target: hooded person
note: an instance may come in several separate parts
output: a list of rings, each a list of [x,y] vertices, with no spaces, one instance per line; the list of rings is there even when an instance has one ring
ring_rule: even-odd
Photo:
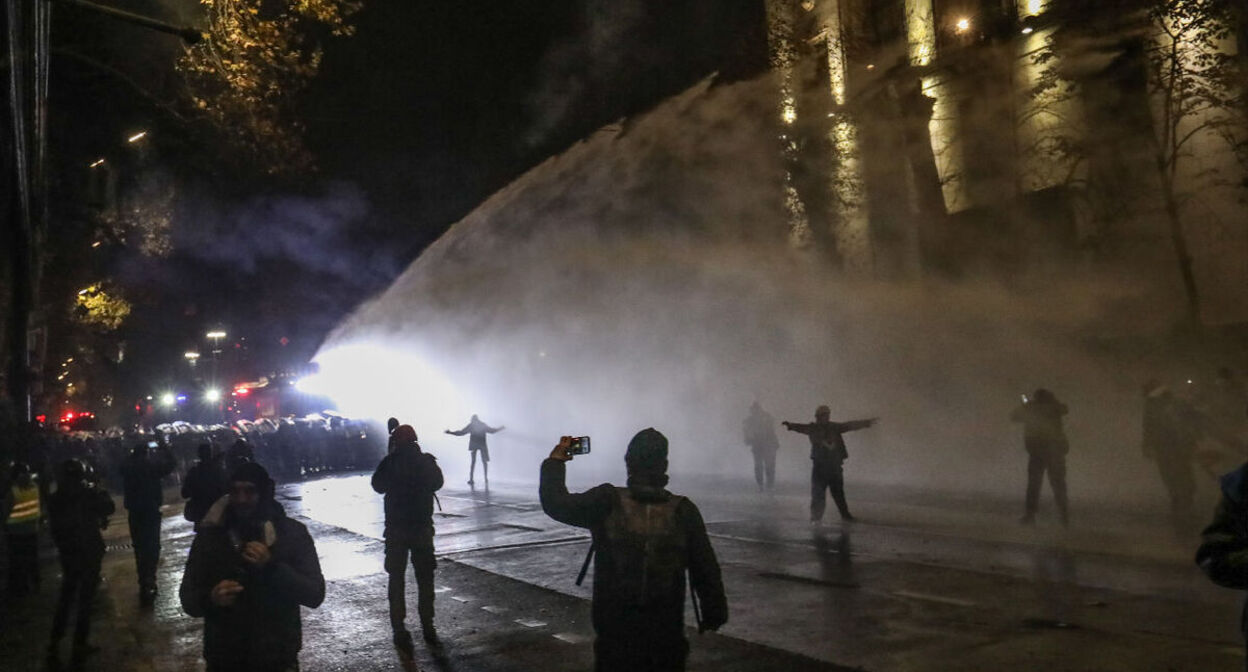
[[[667,492],[668,441],[659,431],[649,427],[632,438],[626,451],[627,487],[621,488],[605,483],[583,493],[569,493],[566,486],[566,467],[573,438],[564,436],[541,466],[540,498],[544,511],[554,520],[591,530],[594,567],[592,618],[596,636],[595,647],[595,672],[664,672],[684,670],[689,645],[684,635],[684,597],[686,590],[686,573],[694,595],[699,631],[715,630],[728,621],[728,609],[719,566],[698,508],[687,498]]]
[[[480,453],[485,482],[488,484],[488,464],[490,460],[487,439],[487,434],[493,434],[504,430],[506,426],[492,427],[482,421],[474,414],[467,425],[459,430],[445,430],[446,434],[457,436],[469,435],[469,449],[471,456],[469,485],[473,485],[478,453]]]
[[[1216,585],[1237,590],[1248,590],[1248,464],[1244,464],[1234,471],[1223,476],[1220,481],[1222,496],[1212,521],[1201,533],[1202,542],[1197,551],[1195,559],[1198,566]],[[1248,602],[1245,603],[1241,616],[1241,631],[1248,644]]]
[[[70,667],[77,668],[95,648],[89,644],[90,617],[94,596],[100,582],[101,565],[105,547],[101,532],[116,509],[110,494],[91,479],[89,469],[80,459],[68,459],[58,467],[56,492],[50,494],[48,506],[52,535],[59,553],[62,578],[48,650],[48,669],[58,669],[60,642],[68,631],[70,612],[74,610],[76,615]]]
[[[435,492],[443,486],[444,478],[435,456],[422,452],[415,430],[409,425],[400,425],[391,435],[393,450],[380,463],[371,479],[373,489],[384,496],[385,526],[385,568],[388,574],[388,596],[394,645],[407,658],[413,655],[412,638],[406,627],[406,595],[405,572],[410,557],[418,588],[418,613],[424,638],[429,645],[436,648],[440,645],[434,624],[434,573],[435,569],[433,511]]]
[[[200,523],[199,532],[193,541],[180,590],[181,605],[188,615],[204,619],[203,655],[210,672],[225,670],[281,671],[298,669],[298,654],[302,647],[301,607],[317,608],[325,597],[325,585],[314,542],[304,525],[287,517],[282,507],[274,499],[274,483],[262,465],[245,462],[234,469],[229,478],[229,494],[212,505]]]

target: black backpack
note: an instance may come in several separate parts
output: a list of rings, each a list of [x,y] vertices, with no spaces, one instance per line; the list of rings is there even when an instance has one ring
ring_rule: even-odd
[[[683,598],[684,573],[689,562],[685,536],[677,520],[677,509],[685,497],[673,495],[663,501],[637,501],[627,488],[617,488],[618,503],[604,521],[603,526],[607,544],[611,552],[610,577],[599,577],[609,581],[617,598],[630,605],[645,606]]]

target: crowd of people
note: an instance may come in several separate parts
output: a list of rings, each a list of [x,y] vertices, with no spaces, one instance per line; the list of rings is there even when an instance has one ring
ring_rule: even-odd
[[[302,645],[300,608],[317,608],[326,598],[314,537],[275,500],[275,477],[297,478],[329,469],[375,467],[370,484],[385,500],[384,567],[388,575],[389,618],[394,647],[409,661],[416,648],[407,626],[407,566],[411,565],[417,588],[417,614],[423,638],[435,656],[442,651],[435,623],[434,505],[445,479],[436,458],[423,450],[413,427],[391,418],[388,439],[358,422],[324,417],[322,421],[242,423],[229,427],[167,426],[150,435],[32,437],[5,490],[6,537],[11,556],[9,594],[18,598],[38,585],[37,542],[44,502],[61,560],[63,577],[47,655],[55,663],[72,617],[75,624],[70,660],[79,664],[94,651],[89,641],[91,599],[97,587],[104,548],[101,532],[115,508],[108,486],[121,493],[133,544],[141,605],[151,605],[157,593],[162,504],[170,481],[180,481],[185,516],[196,530],[178,594],[185,613],[204,620],[203,654],[208,670],[295,670]],[[552,519],[591,530],[592,542],[585,566],[594,560],[593,620],[597,671],[683,670],[689,647],[684,632],[685,594],[692,595],[698,631],[715,630],[728,621],[728,609],[720,569],[698,508],[689,499],[667,491],[668,440],[651,427],[636,434],[625,451],[626,485],[605,484],[582,493],[570,493],[565,484],[567,466],[574,458],[573,437],[563,437],[541,465],[539,493],[542,508]],[[1217,474],[1210,451],[1242,461],[1248,454],[1248,397],[1229,370],[1223,369],[1210,387],[1185,384],[1176,390],[1152,380],[1143,387],[1142,454],[1157,464],[1177,530],[1191,523],[1196,469]],[[1070,445],[1063,422],[1071,409],[1043,387],[1023,397],[1008,419],[1020,424],[1028,460],[1022,524],[1035,524],[1043,480],[1048,477],[1062,526],[1070,520],[1065,474]],[[846,433],[872,428],[878,419],[832,421],[830,407],[820,405],[811,424],[784,420],[779,426],[809,438],[811,466],[810,522],[820,525],[829,491],[843,521],[853,521],[845,491]],[[1248,587],[1248,464],[1221,479],[1222,502],[1197,554],[1198,564],[1220,585]],[[756,402],[741,426],[760,491],[775,488],[776,420]],[[473,458],[489,464],[485,435],[499,431],[474,417],[464,428],[445,433],[469,437]],[[48,492],[37,475],[55,463],[55,492]]]

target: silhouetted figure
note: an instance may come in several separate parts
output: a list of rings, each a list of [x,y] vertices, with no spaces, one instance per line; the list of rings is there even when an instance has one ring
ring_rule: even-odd
[[[58,467],[56,492],[49,496],[49,511],[52,535],[58,550],[62,572],[62,579],[48,651],[49,667],[55,670],[59,664],[59,644],[67,632],[71,608],[75,609],[76,618],[71,657],[73,668],[79,667],[87,656],[97,650],[88,643],[92,602],[100,581],[100,570],[105,548],[101,533],[115,509],[111,496],[89,478],[84,463],[72,458]]]
[[[750,448],[753,457],[755,478],[760,491],[773,489],[775,477],[775,461],[779,445],[775,430],[775,420],[770,414],[763,410],[760,404],[756,401],[751,405],[749,414],[743,422],[743,436],[745,444]]]
[[[567,453],[573,439],[565,435],[541,466],[540,497],[544,512],[557,521],[591,530],[593,540],[594,568],[592,619],[597,638],[594,645],[596,672],[664,672],[684,670],[688,647],[684,634],[685,571],[695,594],[695,615],[700,611],[699,631],[715,630],[728,621],[728,610],[719,566],[697,507],[689,499],[667,492],[668,441],[662,434],[652,428],[639,432],[630,442],[625,456],[628,478],[626,489],[605,483],[583,493],[569,494],[566,485],[566,463],[573,458]]]
[[[199,461],[189,469],[184,479],[181,492],[183,498],[187,500],[184,510],[184,515],[187,520],[196,524],[196,529],[210,507],[227,492],[226,473],[220,456],[214,455],[212,443],[201,443],[197,449]]]
[[[393,452],[384,458],[373,475],[371,483],[374,490],[384,495],[385,525],[385,568],[389,576],[388,593],[394,645],[409,659],[413,653],[412,638],[405,625],[406,611],[405,573],[409,555],[418,587],[418,613],[424,638],[431,646],[438,647],[438,640],[434,623],[434,572],[435,568],[433,512],[435,492],[442,487],[444,479],[435,457],[421,451],[414,428],[403,424],[392,433]]]
[[[1025,512],[1020,522],[1024,524],[1034,524],[1043,480],[1047,472],[1061,521],[1064,526],[1069,523],[1068,510],[1065,455],[1069,452],[1069,445],[1064,431],[1062,418],[1069,412],[1067,406],[1058,401],[1051,391],[1039,387],[1030,398],[1024,397],[1024,402],[1011,413],[1011,421],[1024,424],[1024,447],[1028,454],[1028,481],[1025,500]]]
[[[231,473],[244,463],[256,461],[253,449],[248,442],[240,438],[235,441],[226,451],[224,456],[225,468],[226,473]]]
[[[40,581],[38,555],[38,534],[41,517],[40,490],[30,466],[23,462],[17,462],[10,471],[11,483],[4,495],[4,505],[0,507],[0,512],[5,512],[5,527],[6,543],[9,555],[8,592],[11,597],[21,597],[38,588]]]
[[[1196,486],[1193,469],[1197,443],[1199,439],[1200,416],[1191,405],[1175,396],[1169,388],[1151,380],[1144,388],[1142,450],[1145,457],[1155,461],[1160,477],[1170,497],[1172,520],[1176,532],[1186,532],[1192,520],[1192,509]]]
[[[1239,590],[1248,590],[1248,463],[1222,477],[1220,482],[1222,497],[1212,521],[1202,532],[1202,542],[1196,553],[1196,562],[1209,578],[1218,585]],[[1241,632],[1248,643],[1248,603],[1245,603],[1244,613],[1241,617]]]
[[[812,458],[810,520],[813,525],[821,522],[826,506],[826,495],[829,489],[843,521],[855,520],[848,508],[844,487],[843,464],[849,457],[843,436],[847,432],[871,427],[877,422],[877,418],[839,422],[830,422],[830,407],[821,404],[816,410],[814,423],[804,424],[785,421],[781,424],[788,430],[809,436]]]
[[[127,510],[130,533],[134,552],[139,583],[141,604],[148,605],[153,604],[157,589],[156,575],[161,545],[160,535],[162,519],[160,508],[163,503],[163,490],[162,479],[173,471],[175,463],[172,453],[163,444],[152,447],[145,443],[136,444],[122,467],[124,487],[124,505]]]
[[[325,597],[325,584],[313,539],[304,525],[289,518],[274,498],[274,482],[263,467],[253,462],[240,465],[230,475],[229,497],[220,499],[209,509],[192,544],[180,589],[181,606],[188,615],[204,619],[203,655],[209,672],[240,670],[272,672],[298,670],[298,654],[303,644],[300,607],[317,608]]]
[[[459,431],[445,430],[445,433],[456,436],[462,436],[466,434],[470,435],[469,449],[471,454],[470,477],[467,484],[474,484],[475,467],[478,453],[480,451],[485,481],[488,485],[488,469],[489,455],[486,435],[504,430],[506,426],[500,426],[496,428],[491,427],[479,420],[478,416],[474,414],[468,424]]]

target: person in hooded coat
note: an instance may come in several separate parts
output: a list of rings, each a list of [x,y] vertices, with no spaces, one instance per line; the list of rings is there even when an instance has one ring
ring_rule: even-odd
[[[1217,585],[1238,590],[1248,590],[1248,463],[1219,479],[1222,496],[1211,523],[1202,532],[1202,541],[1196,553],[1195,560],[1200,569]],[[1248,646],[1248,601],[1246,601],[1241,616],[1241,631]]]
[[[478,452],[480,453],[485,481],[488,485],[488,473],[489,453],[486,435],[495,433],[505,430],[505,425],[494,428],[479,420],[478,416],[474,414],[467,425],[459,430],[445,430],[446,434],[457,436],[470,435],[469,448],[471,454],[470,477],[467,483],[473,485]]]
[[[720,569],[698,508],[688,499],[666,491],[668,442],[661,433],[651,427],[638,433],[630,442],[625,456],[628,478],[626,489],[604,484],[582,493],[569,493],[566,486],[566,466],[573,437],[564,436],[541,466],[540,499],[544,511],[556,521],[589,529],[593,537],[594,569],[592,620],[597,637],[594,646],[596,672],[676,672],[684,670],[689,645],[684,635],[684,600],[687,570],[695,601],[695,614],[700,613],[699,631],[715,630],[728,621],[728,609]]]
[[[424,639],[435,648],[439,644],[434,623],[434,573],[435,569],[433,511],[434,493],[442,487],[444,478],[435,456],[421,451],[415,430],[409,425],[400,425],[392,434],[393,452],[382,460],[371,479],[373,489],[384,496],[385,528],[385,568],[389,576],[388,595],[394,644],[407,658],[413,654],[411,635],[406,629],[406,595],[405,572],[409,557],[414,571],[418,590],[418,613]]]
[[[181,606],[188,615],[204,619],[203,655],[209,672],[244,670],[252,672],[284,672],[298,669],[298,654],[302,647],[302,627],[300,607],[317,608],[324,599],[326,589],[314,542],[304,525],[287,517],[282,507],[274,499],[274,483],[264,468],[255,463],[242,463],[231,473],[229,496],[217,501],[203,518],[189,554],[180,589]]]

